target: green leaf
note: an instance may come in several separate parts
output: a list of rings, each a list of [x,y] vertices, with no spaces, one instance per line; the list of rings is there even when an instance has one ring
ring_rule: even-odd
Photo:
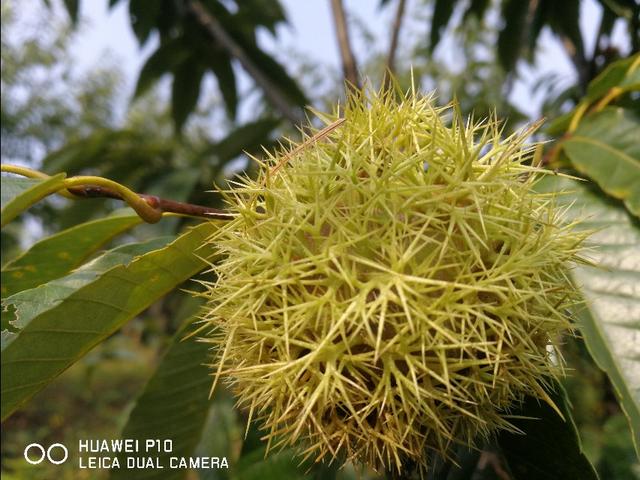
[[[507,71],[513,70],[520,53],[521,49],[528,11],[529,3],[521,0],[505,0],[502,4],[502,16],[504,23],[504,27],[500,30],[497,43],[498,57],[503,68]]]
[[[228,115],[233,119],[236,115],[238,99],[237,94],[235,74],[232,65],[231,59],[225,52],[216,52],[209,57],[211,57],[208,63],[211,70],[216,77],[219,88],[223,98]]]
[[[140,217],[134,213],[126,213],[85,223],[63,231],[39,241],[23,254],[5,265],[2,270],[2,297],[6,297],[20,291],[32,288],[62,276],[78,266],[92,254],[117,235],[141,223]]]
[[[576,113],[574,109],[559,116],[552,121],[544,130],[547,135],[552,136],[560,136],[566,131],[570,124],[574,114]]]
[[[640,90],[640,66],[633,64],[640,58],[640,54],[635,55],[612,63],[593,80],[590,83],[586,94],[582,100],[582,103],[590,104],[605,96],[612,88],[617,87],[625,89],[633,89]],[[557,118],[545,129],[549,135],[558,136],[566,131],[576,111],[577,110],[573,109]]]
[[[521,407],[512,413],[518,417],[509,421],[523,433],[503,431],[496,438],[515,479],[520,480],[550,480],[565,479],[598,480],[597,473],[582,451],[576,427],[571,417],[566,398],[560,387],[556,386],[557,392],[550,392],[551,401],[563,412],[564,421],[550,405],[528,396]]]
[[[79,0],[64,0],[63,2],[66,8],[71,20],[74,25],[77,24],[79,9]]]
[[[278,87],[285,96],[286,96],[295,104],[302,107],[309,103],[304,93],[298,84],[287,72],[283,66],[253,43],[244,41],[242,45],[248,55],[262,72],[269,77],[272,84]]]
[[[22,307],[21,314],[17,315],[16,325],[21,329],[8,344],[3,344],[1,368],[2,374],[2,394],[1,403],[3,420],[96,345],[112,334],[158,299],[199,271],[206,265],[194,253],[215,230],[215,223],[203,223],[191,229],[174,241],[166,246],[134,258],[128,263],[125,259],[84,285],[80,279],[81,288],[68,290],[74,283],[67,284],[67,295],[58,303],[51,305],[51,300],[40,295],[32,306],[31,319],[25,324],[21,315],[26,316],[26,306]],[[29,291],[20,292],[5,301],[10,302],[18,296],[26,296]],[[46,284],[36,288],[45,292]],[[85,267],[91,269],[93,262]],[[64,283],[64,279],[53,281]]]
[[[640,53],[618,61],[611,64],[594,79],[590,83],[587,91],[586,100],[592,102],[606,95],[611,88],[616,87],[636,87],[640,89],[640,67],[634,64],[640,57]]]
[[[302,480],[309,477],[305,472],[305,468],[298,465],[299,461],[296,459],[292,450],[284,450],[270,453],[265,459],[263,449],[255,449],[248,454],[242,456],[240,460],[234,468],[236,478],[244,480],[277,480],[281,479]]]
[[[172,86],[171,107],[172,117],[174,122],[175,130],[180,132],[189,114],[196,108],[198,99],[200,94],[200,87],[205,71],[196,59],[191,59],[182,64],[174,70],[174,77]]]
[[[162,237],[139,243],[132,243],[121,246],[107,252],[68,275],[31,289],[16,293],[2,301],[3,306],[12,318],[3,317],[3,322],[10,321],[9,325],[3,324],[3,328],[22,329],[36,316],[56,306],[65,300],[79,289],[89,284],[113,267],[131,262],[136,257],[165,246],[170,241],[172,237]],[[17,337],[17,333],[8,337],[2,345],[3,350]]]
[[[28,178],[4,175],[0,177],[1,183],[0,195],[1,199],[1,209],[4,210],[5,206],[16,197],[20,195],[29,189],[39,184],[43,180]]]
[[[431,52],[435,49],[440,40],[443,30],[445,30],[453,13],[457,0],[436,0],[434,7],[432,20],[430,30],[430,39],[429,48]]]
[[[280,124],[281,120],[272,118],[265,118],[239,126],[221,141],[207,149],[205,153],[210,153],[216,156],[221,165],[235,158],[244,151],[250,152],[255,151],[267,142],[269,134]]]
[[[148,2],[134,1],[129,2],[129,11],[132,29],[137,38],[140,45],[144,45],[148,39],[157,22],[157,18],[162,10],[162,2],[158,0]]]
[[[38,201],[47,196],[60,190],[64,183],[66,174],[62,173],[42,180],[26,179],[5,176],[1,176],[2,180],[1,187],[3,192],[2,197],[1,226],[3,227],[25,210]]]
[[[182,37],[179,37],[174,39],[168,40],[161,44],[147,60],[141,70],[137,82],[134,94],[134,99],[145,93],[162,75],[175,69],[191,55],[186,43]]]
[[[215,452],[217,456],[225,456],[228,460],[231,469],[209,470],[198,470],[200,480],[225,480],[234,478],[233,471],[241,452],[245,430],[240,421],[238,409],[234,406],[235,400],[231,394],[221,388],[216,391],[214,400],[207,417],[199,443],[195,451],[195,456],[207,456]]]
[[[286,23],[286,15],[279,1],[267,0],[244,0],[238,4],[238,11],[234,17],[240,17],[255,28],[257,26],[262,26],[268,29],[275,36],[277,24]]]
[[[43,161],[43,168],[48,172],[52,173],[62,171],[66,172],[70,175],[75,174],[89,167],[95,167],[100,168],[112,151],[117,149],[135,145],[136,147],[141,148],[142,140],[139,133],[131,130],[122,130],[100,129],[85,137],[68,143],[61,148],[48,155]],[[130,154],[127,158],[129,170],[131,167],[131,158]],[[108,159],[113,162],[113,157]],[[96,166],[97,161],[101,162]]]
[[[590,115],[584,118],[576,131],[561,144],[564,151],[576,169],[593,179],[608,194],[623,201],[631,213],[640,216],[640,118],[630,111],[620,108],[608,107],[602,111]]]
[[[584,58],[584,47],[580,27],[580,0],[564,0],[560,2],[555,1],[551,2],[550,14],[547,18],[547,22],[555,33],[562,38],[571,42],[576,55],[580,58]]]
[[[630,422],[636,450],[640,455],[640,340],[640,246],[640,229],[637,222],[623,209],[608,202],[585,184],[557,177],[554,181],[548,180],[540,186],[547,190],[568,190],[573,193],[563,196],[562,201],[568,208],[568,219],[588,217],[582,224],[585,229],[597,229],[589,241],[594,247],[589,255],[597,267],[576,267],[573,271],[573,277],[585,297],[586,307],[577,311],[580,331],[591,354],[598,366],[607,373],[616,391],[622,408]]]
[[[466,22],[471,16],[475,16],[478,21],[482,20],[490,4],[490,0],[472,0],[464,13],[463,22]]]
[[[163,452],[156,455],[165,469],[130,470],[125,468],[111,471],[111,479],[183,479],[189,471],[180,469],[169,469],[170,462],[169,457],[188,457],[193,455],[205,425],[210,404],[209,394],[211,386],[210,370],[208,366],[210,345],[193,338],[184,339],[193,329],[193,322],[197,317],[193,317],[174,336],[172,342],[156,370],[136,402],[121,437],[139,439],[142,444],[147,439],[173,440],[173,448],[171,452]],[[221,456],[220,452],[210,451],[207,456]],[[120,465],[126,465],[125,453],[120,458]]]

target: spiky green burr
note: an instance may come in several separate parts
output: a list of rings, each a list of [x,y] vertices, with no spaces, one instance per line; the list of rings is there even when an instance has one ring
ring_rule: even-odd
[[[240,403],[265,428],[271,446],[301,444],[304,456],[316,459],[328,456],[385,469],[401,469],[408,460],[425,469],[431,453],[448,456],[452,445],[469,444],[500,429],[510,429],[508,414],[527,394],[548,401],[544,388],[563,372],[557,340],[573,328],[566,309],[576,303],[576,292],[566,275],[585,237],[563,223],[552,195],[533,192],[534,183],[547,172],[532,165],[533,147],[524,145],[530,130],[503,140],[497,121],[466,122],[451,108],[436,108],[431,97],[410,93],[399,99],[389,94],[352,95],[342,115],[345,121],[323,137],[310,140],[289,155],[275,155],[263,162],[257,179],[244,178],[226,196],[232,217],[209,241],[216,280],[208,285],[209,308],[205,318],[208,340],[216,344],[215,373],[227,381]],[[323,118],[331,124],[338,116]]]

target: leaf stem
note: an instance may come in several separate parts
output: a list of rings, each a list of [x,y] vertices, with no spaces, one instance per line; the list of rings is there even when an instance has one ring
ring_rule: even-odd
[[[223,210],[165,199],[153,195],[139,194],[112,180],[96,176],[75,176],[64,180],[61,188],[57,193],[69,198],[111,198],[125,201],[145,222],[156,223],[162,218],[163,214],[174,214],[213,219],[230,219],[232,215],[223,211]],[[42,172],[25,167],[2,164],[1,171],[20,175],[30,178],[46,179],[50,176]]]

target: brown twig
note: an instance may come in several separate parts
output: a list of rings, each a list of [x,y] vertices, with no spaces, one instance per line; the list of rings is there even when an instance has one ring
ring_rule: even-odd
[[[392,82],[392,78],[395,70],[395,60],[397,51],[400,29],[401,31],[402,21],[404,16],[405,6],[405,0],[399,0],[392,28],[392,33],[386,64],[386,69],[384,79],[384,87],[389,88]]]
[[[270,81],[254,63],[243,49],[225,30],[217,19],[203,6],[201,1],[186,1],[186,9],[214,40],[222,46],[230,56],[238,60],[243,67],[256,83],[264,92],[266,97],[279,112],[293,124],[296,125],[302,121],[302,116],[292,109],[290,103],[279,88]]]
[[[78,197],[83,198],[110,198],[125,201],[144,220],[149,223],[157,223],[161,218],[163,213],[170,213],[214,219],[229,219],[233,216],[223,210],[165,199],[153,195],[139,194],[112,180],[95,176],[74,176],[62,180],[57,191],[50,192],[60,194],[68,198]],[[27,167],[5,164],[1,164],[0,171],[15,174],[30,178],[35,178],[45,180],[51,177],[42,172]]]
[[[341,0],[331,0],[331,3],[339,48],[341,56],[344,76],[351,88],[359,89],[360,85],[357,69],[357,65],[350,43],[344,8]]]
[[[214,219],[229,220],[231,215],[220,209],[166,199],[154,195],[142,194],[136,194],[141,198],[145,200],[151,207],[162,213],[170,213]],[[84,186],[69,187],[67,191],[80,198],[108,198],[120,200],[124,200],[121,194],[114,190],[109,188],[95,185],[82,185]]]

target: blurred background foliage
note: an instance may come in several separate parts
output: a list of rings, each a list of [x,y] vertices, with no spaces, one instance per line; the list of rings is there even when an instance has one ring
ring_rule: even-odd
[[[157,46],[141,68],[129,106],[122,109],[123,75],[116,58],[104,58],[95,70],[79,73],[71,51],[77,29],[82,27],[78,0],[27,2],[2,0],[2,162],[27,165],[49,173],[100,175],[121,182],[136,191],[198,204],[220,206],[213,185],[223,186],[238,170],[251,174],[255,166],[247,158],[278,147],[280,137],[299,138],[298,127],[309,114],[307,105],[324,110],[344,95],[344,78],[360,83],[366,77],[376,89],[390,70],[403,90],[413,80],[425,90],[437,89],[441,104],[456,98],[463,113],[482,118],[494,112],[505,121],[506,134],[532,120],[512,103],[512,91],[523,67],[534,65],[543,32],[550,32],[575,69],[575,80],[570,85],[554,71],[540,78],[531,92],[545,96],[540,113],[550,120],[538,139],[567,139],[575,130],[570,121],[580,112],[582,136],[625,123],[629,129],[611,133],[611,141],[639,162],[639,76],[626,76],[640,49],[640,4],[635,0],[601,0],[596,2],[601,15],[595,32],[580,31],[580,14],[587,0],[380,0],[379,12],[394,11],[388,53],[372,52],[354,59],[348,43],[339,45],[344,68],[341,73],[308,59],[300,50],[277,55],[260,45],[259,30],[275,38],[288,21],[285,7],[277,0],[152,0],[109,0],[110,8],[127,3],[131,28],[141,49],[155,37]],[[109,473],[92,470],[32,468],[22,460],[22,450],[27,443],[75,442],[77,438],[109,438],[143,427],[144,412],[135,409],[137,392],[147,383],[146,394],[152,395],[154,382],[164,385],[155,367],[172,361],[176,335],[197,309],[191,296],[176,290],[155,303],[105,341],[44,390],[31,403],[4,422],[2,433],[2,473],[7,478],[107,478]],[[596,366],[581,339],[569,339],[564,354],[574,370],[565,382],[585,451],[602,479],[638,479],[640,471],[629,428],[607,376]],[[209,400],[205,349],[191,351],[192,371],[206,380],[191,392],[204,404],[191,451],[228,455],[232,467],[229,471],[189,472],[185,478],[335,478],[332,466],[306,471],[286,451],[264,460],[258,431],[244,438],[244,413],[233,410],[233,399],[224,392]],[[90,220],[103,218],[121,205],[113,199],[68,200],[55,198],[39,203],[2,231],[3,266],[36,240]],[[544,159],[549,165],[595,181],[589,188],[637,218],[638,167],[628,171],[631,195],[608,174],[613,164],[593,162],[575,151],[581,146],[562,142],[548,143]],[[193,221],[172,218],[155,225],[141,225],[105,242],[105,248],[177,233]],[[465,456],[471,466],[470,475],[446,478],[507,478],[501,451],[488,444],[486,450]],[[367,36],[383,35],[369,30],[352,8],[344,26]],[[622,89],[596,112],[588,109],[614,87]],[[433,53],[443,48],[451,49],[456,65]],[[624,28],[625,44],[612,42],[614,28]],[[339,471],[340,478],[356,478],[355,470]],[[332,1],[333,10],[345,8],[340,1]],[[359,472],[365,478],[376,478],[372,472]]]

